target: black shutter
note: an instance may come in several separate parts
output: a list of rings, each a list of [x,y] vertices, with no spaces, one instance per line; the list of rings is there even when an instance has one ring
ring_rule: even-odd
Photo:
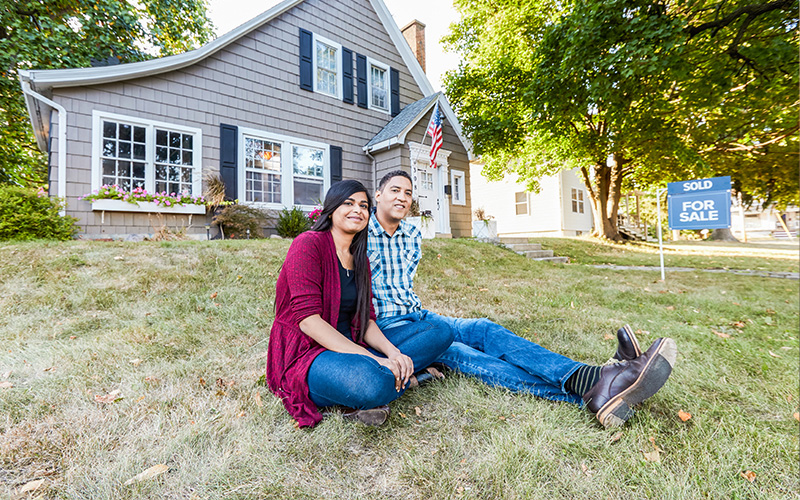
[[[358,106],[364,108],[368,108],[367,83],[367,59],[365,55],[357,54],[357,90]]]
[[[299,43],[299,50],[300,58],[299,63],[300,85],[301,89],[313,91],[313,43],[312,33],[310,31],[300,28]]]
[[[394,117],[398,115],[400,111],[399,88],[399,70],[390,67],[390,76],[391,98],[391,116]]]
[[[331,183],[337,182],[342,180],[342,148],[337,146],[330,146],[330,177]]]
[[[350,49],[342,48],[342,60],[343,82],[343,102],[350,104],[354,104],[353,83],[353,61],[352,52]]]
[[[220,124],[220,174],[225,186],[225,199],[230,201],[237,199],[238,184],[237,179],[238,127],[230,125]]]

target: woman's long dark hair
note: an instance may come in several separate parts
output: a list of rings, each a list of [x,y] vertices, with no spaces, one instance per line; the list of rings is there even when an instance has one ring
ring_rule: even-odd
[[[370,265],[367,254],[368,226],[355,235],[350,246],[350,252],[353,258],[353,265],[355,273],[355,282],[357,287],[356,316],[359,321],[359,330],[357,336],[358,342],[362,341],[368,324],[371,292],[371,285],[369,269]],[[355,180],[343,180],[332,185],[326,194],[322,210],[317,220],[311,230],[321,232],[330,231],[332,227],[332,214],[337,209],[349,198],[356,193],[362,192],[366,195],[368,206],[366,217],[369,218],[372,208],[372,200],[367,190],[363,184]]]

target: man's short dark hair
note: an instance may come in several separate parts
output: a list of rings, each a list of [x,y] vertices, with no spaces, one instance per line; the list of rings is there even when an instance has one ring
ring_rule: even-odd
[[[377,190],[382,191],[383,189],[390,180],[395,177],[403,177],[407,179],[413,184],[410,174],[403,170],[397,170],[391,171],[384,175],[379,182]]]

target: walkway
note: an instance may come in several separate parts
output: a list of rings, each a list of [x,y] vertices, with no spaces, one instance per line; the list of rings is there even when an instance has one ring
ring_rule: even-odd
[[[665,272],[693,272],[728,273],[740,275],[789,279],[800,280],[800,273],[790,272],[776,272],[755,270],[717,269],[701,269],[686,267],[665,267]],[[661,268],[657,266],[628,266],[604,264],[589,266],[601,269],[626,270],[653,271],[660,271]]]

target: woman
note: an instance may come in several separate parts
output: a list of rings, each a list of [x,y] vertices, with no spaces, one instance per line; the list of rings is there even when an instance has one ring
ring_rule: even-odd
[[[415,367],[426,367],[448,348],[453,338],[452,331],[434,328],[430,323],[420,322],[391,329],[384,334],[376,325],[371,295],[371,276],[367,252],[367,229],[372,203],[365,187],[359,181],[348,180],[335,183],[327,193],[322,211],[313,228],[297,237],[290,247],[276,284],[276,313],[269,341],[266,375],[270,389],[278,396],[301,427],[316,425],[322,418],[318,407],[338,405],[354,408],[347,415],[368,424],[379,425],[389,416],[386,404],[400,396],[412,380]]]

